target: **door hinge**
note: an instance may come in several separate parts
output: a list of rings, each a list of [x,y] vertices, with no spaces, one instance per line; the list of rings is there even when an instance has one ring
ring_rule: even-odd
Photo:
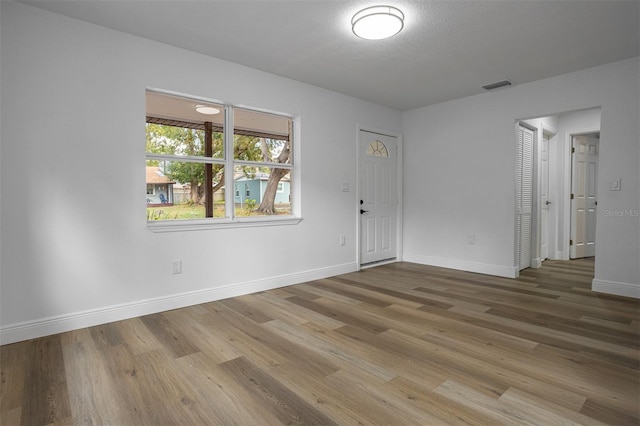
[[[573,241],[574,240],[570,239],[570,245],[573,245]]]
[[[572,147],[571,149],[571,153],[575,153],[575,147]]]
[[[570,196],[570,199],[573,200],[574,199],[574,195],[573,192]]]

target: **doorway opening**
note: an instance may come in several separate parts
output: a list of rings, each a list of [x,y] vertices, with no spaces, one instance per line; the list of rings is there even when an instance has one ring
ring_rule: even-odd
[[[516,167],[516,192],[514,264],[517,270],[540,267],[545,259],[565,260],[595,255],[595,222],[597,199],[597,155],[600,149],[599,140],[601,109],[597,107],[588,109],[517,120],[516,125],[516,141],[518,145]],[[576,143],[581,162],[574,162],[573,148]],[[572,203],[571,195],[580,202]],[[578,240],[580,244],[572,248]],[[580,192],[580,199],[575,197]]]

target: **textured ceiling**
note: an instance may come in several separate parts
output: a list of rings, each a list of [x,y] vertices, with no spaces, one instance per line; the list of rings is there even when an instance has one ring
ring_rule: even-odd
[[[640,1],[527,0],[474,1],[381,1],[402,9],[406,17],[404,31],[388,40],[368,41],[357,38],[351,32],[350,19],[359,9],[376,3],[365,1],[244,1],[137,0],[31,1],[22,2],[68,16],[248,66],[401,110],[405,110],[480,93],[482,85],[505,79],[519,84],[640,55]]]

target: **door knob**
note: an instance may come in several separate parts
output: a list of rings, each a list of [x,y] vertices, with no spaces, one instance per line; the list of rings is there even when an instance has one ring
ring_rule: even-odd
[[[368,212],[367,210],[360,209],[360,214],[362,214]]]
[[[551,202],[547,200],[545,204],[548,205],[552,204],[551,203]]]

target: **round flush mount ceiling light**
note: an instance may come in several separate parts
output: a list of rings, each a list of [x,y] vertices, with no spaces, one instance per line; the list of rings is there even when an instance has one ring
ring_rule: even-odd
[[[397,8],[390,6],[373,6],[364,9],[355,14],[351,21],[353,33],[360,38],[372,40],[377,40],[390,37],[400,32],[404,25],[404,14]]]
[[[209,115],[214,115],[220,113],[220,109],[213,107],[205,105],[196,105],[195,108],[197,112],[202,114]]]

